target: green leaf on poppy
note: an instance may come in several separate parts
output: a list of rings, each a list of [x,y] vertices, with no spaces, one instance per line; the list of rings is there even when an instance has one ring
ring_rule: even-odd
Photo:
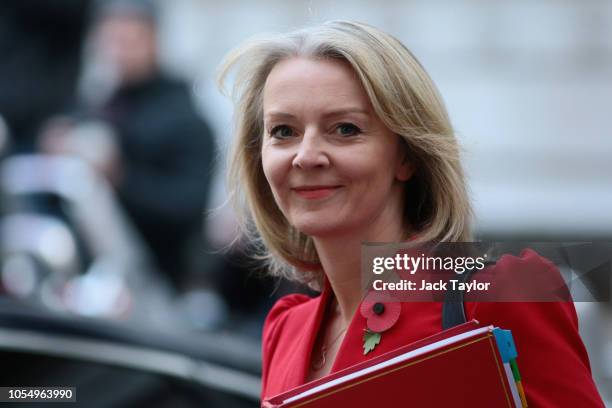
[[[363,338],[364,342],[363,349],[364,347],[364,355],[368,354],[368,353],[374,349],[376,345],[378,345],[381,339],[381,333],[375,332],[369,330],[365,330]]]

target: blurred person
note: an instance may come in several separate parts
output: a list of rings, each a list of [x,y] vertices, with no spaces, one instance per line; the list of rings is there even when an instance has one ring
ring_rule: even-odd
[[[87,17],[91,2],[87,0],[5,0],[0,3],[0,115],[4,118],[12,145],[12,154],[35,151],[36,139],[41,126],[47,118],[64,110],[73,102],[80,65],[80,58],[83,39],[87,25]]]
[[[263,331],[262,398],[267,398],[440,332],[442,304],[435,302],[404,302],[397,308],[385,303],[365,312],[360,276],[362,242],[471,242],[471,211],[457,142],[445,108],[433,82],[409,50],[393,36],[366,24],[336,21],[249,43],[230,54],[222,67],[221,83],[230,70],[236,69],[236,130],[229,179],[233,196],[243,211],[244,231],[259,244],[257,258],[265,260],[272,274],[308,284],[321,292],[319,296],[289,295],[279,300],[269,312]],[[581,340],[573,301],[555,302],[465,302],[466,318],[512,330],[519,352],[519,363],[530,407],[600,407],[604,406],[592,379],[587,352]],[[557,269],[533,251],[525,251],[519,256],[503,256],[491,269],[501,277],[526,268],[537,273],[560,275]],[[391,323],[380,344],[364,353],[362,339],[369,326],[367,312]]]
[[[156,8],[148,1],[101,1],[95,11],[91,36],[91,60],[95,66],[90,68],[101,74],[106,80],[95,84],[83,100],[77,114],[58,118],[50,123],[40,142],[42,151],[53,153],[68,153],[80,155],[106,176],[115,188],[120,202],[150,248],[159,265],[178,289],[189,285],[191,271],[189,265],[194,251],[203,251],[202,236],[203,219],[211,181],[215,147],[213,137],[208,126],[195,110],[187,84],[163,73],[158,65]]]

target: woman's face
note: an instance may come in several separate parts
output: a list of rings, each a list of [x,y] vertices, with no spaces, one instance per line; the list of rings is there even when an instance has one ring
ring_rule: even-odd
[[[401,237],[389,236],[389,232],[403,229],[403,184],[412,174],[412,165],[405,160],[405,151],[399,137],[386,128],[374,112],[367,95],[356,75],[348,63],[339,61],[301,58],[292,58],[279,62],[270,73],[265,84],[263,97],[264,129],[262,148],[263,169],[278,206],[291,224],[305,234],[316,237],[325,237],[357,234],[365,240],[396,239]]]

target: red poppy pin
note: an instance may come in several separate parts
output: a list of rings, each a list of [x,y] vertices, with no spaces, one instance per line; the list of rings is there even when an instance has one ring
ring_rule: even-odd
[[[383,332],[388,330],[398,321],[401,310],[401,302],[384,296],[379,293],[374,292],[370,292],[362,302],[360,309],[361,314],[366,320],[366,328],[364,332],[363,340],[364,356],[373,350],[380,342]]]

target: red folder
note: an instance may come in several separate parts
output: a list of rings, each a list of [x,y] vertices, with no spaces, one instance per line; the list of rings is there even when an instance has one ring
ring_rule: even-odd
[[[508,359],[508,346],[515,354],[510,333],[491,326],[481,326],[474,320],[340,371],[275,396],[262,402],[263,408],[290,408],[305,407],[312,408],[335,407],[381,407],[390,408],[421,407],[522,407],[520,396]],[[507,332],[507,337],[499,337],[500,332]]]

